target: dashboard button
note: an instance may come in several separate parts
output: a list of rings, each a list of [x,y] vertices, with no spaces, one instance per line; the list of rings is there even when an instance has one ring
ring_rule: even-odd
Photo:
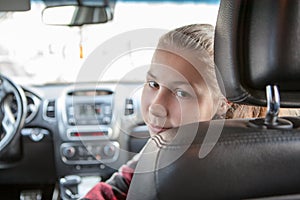
[[[72,146],[68,147],[64,147],[62,151],[62,153],[65,157],[70,158],[71,158],[75,155],[76,151],[76,149]]]
[[[106,144],[103,149],[103,151],[104,155],[110,157],[114,156],[115,152],[115,146],[111,144]]]

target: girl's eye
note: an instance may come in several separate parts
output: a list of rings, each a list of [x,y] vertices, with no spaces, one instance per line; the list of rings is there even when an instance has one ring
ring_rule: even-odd
[[[152,88],[157,89],[159,89],[159,84],[157,82],[153,81],[148,81],[148,85]]]
[[[182,90],[181,90],[176,90],[175,93],[175,95],[181,98],[187,98],[192,96],[187,92]]]

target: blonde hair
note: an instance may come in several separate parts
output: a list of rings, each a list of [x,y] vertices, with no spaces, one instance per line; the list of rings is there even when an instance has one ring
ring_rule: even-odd
[[[266,115],[267,111],[267,107],[256,106],[240,104],[235,103],[231,103],[231,105],[226,114],[226,118],[228,119],[247,118],[264,118]],[[293,108],[280,108],[279,116],[300,116],[300,109]]]
[[[167,33],[160,38],[158,45],[158,47],[168,47],[176,48],[179,50],[191,50],[195,52],[197,52],[205,50],[213,60],[213,58],[214,53],[213,49],[214,39],[214,28],[212,25],[208,24],[190,24],[192,25],[188,25],[177,28]]]

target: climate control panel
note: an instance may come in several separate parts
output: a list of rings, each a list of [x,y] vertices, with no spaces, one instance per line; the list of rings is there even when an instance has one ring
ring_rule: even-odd
[[[100,142],[93,142],[71,143],[65,143],[61,144],[60,151],[62,161],[67,164],[72,164],[76,165],[81,164],[89,164],[106,163],[110,163],[116,161],[119,155],[119,143],[115,141],[104,141]]]

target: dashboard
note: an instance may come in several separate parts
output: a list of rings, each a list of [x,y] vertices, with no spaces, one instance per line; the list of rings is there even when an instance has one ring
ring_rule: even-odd
[[[140,100],[141,90],[143,83],[114,82],[110,83],[101,83],[101,85],[94,83],[50,85],[38,86],[23,86],[27,102],[27,112],[25,124],[21,131],[21,160],[11,165],[5,165],[0,161],[1,168],[6,170],[0,170],[0,185],[19,184],[26,184],[34,187],[37,185],[41,186],[50,185],[54,187],[58,181],[67,176],[73,175],[77,175],[81,177],[92,176],[96,176],[101,178],[101,180],[105,180],[123,164],[140,151],[149,137],[149,133],[140,113]],[[17,106],[12,103],[12,111]]]

